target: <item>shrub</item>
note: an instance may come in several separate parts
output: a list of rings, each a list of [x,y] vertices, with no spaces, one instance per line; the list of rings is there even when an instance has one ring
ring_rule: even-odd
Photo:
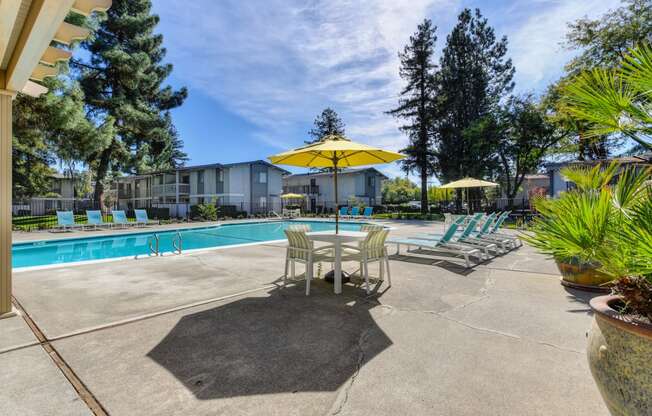
[[[209,204],[199,204],[191,207],[191,218],[206,221],[217,221],[217,209],[215,205]]]

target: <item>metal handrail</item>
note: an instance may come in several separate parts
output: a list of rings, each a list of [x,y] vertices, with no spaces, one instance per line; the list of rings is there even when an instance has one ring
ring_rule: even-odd
[[[181,254],[182,252],[182,236],[178,230],[172,242],[172,243],[174,250],[177,254]]]
[[[159,249],[160,239],[158,234],[154,233],[149,239],[149,247],[150,255],[160,256],[159,255]],[[154,248],[152,245],[155,240],[156,244]]]

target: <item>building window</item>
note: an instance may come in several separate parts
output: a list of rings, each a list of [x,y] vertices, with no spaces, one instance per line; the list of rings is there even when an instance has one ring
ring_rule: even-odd
[[[258,178],[258,182],[261,183],[267,183],[267,172],[259,172]]]

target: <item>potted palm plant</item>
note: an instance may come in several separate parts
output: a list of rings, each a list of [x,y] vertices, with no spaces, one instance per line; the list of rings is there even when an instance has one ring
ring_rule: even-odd
[[[591,299],[591,307],[594,312],[594,321],[589,335],[588,358],[592,374],[611,413],[617,415],[649,415],[652,408],[652,193],[649,182],[650,170],[621,175],[616,188],[613,209],[619,214],[617,227],[611,229],[602,245],[595,253],[595,257],[602,265],[602,270],[615,278],[611,295]],[[643,44],[626,55],[619,69],[598,69],[582,74],[569,84],[565,92],[567,109],[578,119],[590,124],[590,133],[597,135],[619,132],[635,141],[643,149],[652,149],[649,139],[652,132],[652,48]],[[629,200],[629,206],[619,205],[620,200]]]
[[[578,289],[607,292],[610,290],[606,284],[614,278],[602,271],[597,252],[604,244],[610,230],[620,218],[614,210],[613,197],[609,187],[619,165],[612,164],[603,169],[599,164],[592,168],[581,166],[567,167],[561,173],[576,185],[575,189],[565,193],[558,199],[535,198],[534,206],[541,215],[534,219],[531,229],[532,235],[525,236],[526,240],[543,252],[552,256],[556,262],[562,277],[561,281],[563,285]]]

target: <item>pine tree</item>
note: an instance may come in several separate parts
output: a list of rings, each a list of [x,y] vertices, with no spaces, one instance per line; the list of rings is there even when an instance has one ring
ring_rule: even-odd
[[[315,118],[313,128],[308,133],[312,138],[312,140],[305,143],[313,143],[318,141],[323,137],[329,135],[337,135],[344,136],[345,132],[345,126],[338,113],[329,107],[325,108],[321,114]]]
[[[491,113],[497,111],[500,101],[515,87],[512,81],[515,70],[510,59],[505,59],[507,48],[507,37],[497,40],[493,29],[489,26],[477,8],[474,12],[466,8],[459,15],[457,24],[448,36],[440,61],[440,70],[438,76],[438,97],[434,114],[437,120],[436,134],[437,142],[436,167],[440,180],[447,182],[469,176],[482,178],[491,174],[496,162],[494,157],[497,144],[494,139],[484,139],[497,136],[488,130],[496,124],[489,121]]]
[[[433,62],[434,56],[434,47],[436,40],[436,29],[430,20],[426,19],[419,25],[416,33],[410,37],[409,42],[405,47],[403,52],[399,53],[401,78],[406,81],[406,85],[400,94],[399,106],[388,113],[406,122],[399,128],[409,136],[409,146],[401,150],[407,157],[401,161],[402,168],[406,173],[418,172],[421,182],[421,211],[425,214],[428,210],[428,177],[434,173],[434,152],[432,138],[434,123],[432,107],[436,88],[435,76],[436,66]]]
[[[185,87],[175,92],[170,86],[161,86],[172,70],[172,65],[162,63],[166,50],[162,47],[163,37],[159,34],[155,34],[154,30],[159,21],[158,16],[151,13],[151,0],[114,0],[105,20],[100,21],[94,37],[83,45],[90,53],[90,60],[86,62],[72,61],[81,72],[80,82],[86,95],[86,102],[94,118],[100,121],[112,118],[115,122],[115,134],[106,146],[90,158],[95,171],[95,201],[103,201],[104,183],[110,169],[136,172],[148,168],[142,160],[155,160],[161,152],[173,143],[174,138],[166,112],[182,104],[187,95]],[[178,152],[174,158],[181,156]]]

